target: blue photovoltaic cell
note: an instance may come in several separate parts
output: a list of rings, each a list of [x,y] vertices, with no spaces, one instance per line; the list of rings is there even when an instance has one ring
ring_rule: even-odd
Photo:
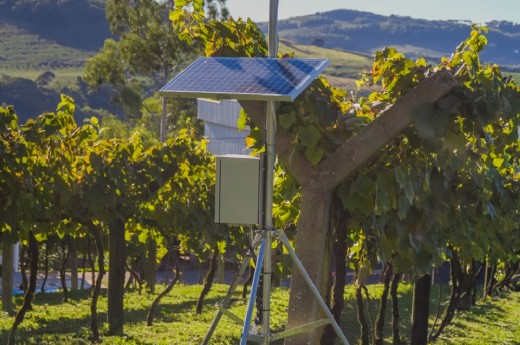
[[[173,79],[160,90],[160,95],[164,97],[187,97],[248,100],[268,100],[293,101],[329,64],[328,59],[289,59],[267,58],[199,58]]]

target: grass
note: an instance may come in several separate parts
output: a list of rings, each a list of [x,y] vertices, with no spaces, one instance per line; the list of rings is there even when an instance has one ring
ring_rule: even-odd
[[[310,45],[304,45],[298,44],[288,41],[282,40],[280,43],[280,52],[285,53],[295,52],[294,53],[296,57],[318,57],[330,59],[330,64],[328,68],[330,74],[340,77],[344,77],[357,78],[361,72],[370,70],[372,66],[373,58],[368,55],[354,53],[331,49]]]
[[[480,303],[468,313],[456,318],[436,344],[443,345],[454,345],[458,344],[473,345],[491,344],[512,345],[516,345],[520,344],[520,293],[508,294],[506,298],[496,298],[488,303]]]
[[[330,60],[330,64],[324,72],[325,76],[333,86],[340,88],[351,90],[356,90],[355,80],[360,78],[361,73],[366,72],[371,70],[373,60],[371,56],[355,53],[319,47],[318,46],[297,44],[286,40],[281,40],[279,51],[282,53],[294,53],[295,57],[300,58],[326,58]]]
[[[14,78],[21,78],[30,80],[35,81],[42,74],[47,71],[53,72],[56,76],[52,83],[53,88],[59,91],[65,87],[69,87],[75,84],[78,76],[82,76],[83,72],[83,68],[77,68],[35,69],[8,69],[0,68],[0,75],[7,75]]]
[[[102,326],[103,344],[141,344],[145,345],[180,344],[200,344],[215,315],[214,304],[222,299],[227,291],[228,286],[216,284],[207,298],[203,314],[197,316],[194,311],[201,285],[177,285],[168,296],[164,298],[158,311],[154,325],[150,327],[146,326],[146,317],[148,309],[156,295],[152,294],[139,295],[135,292],[127,292],[125,299],[125,336],[119,337],[106,335],[106,290],[99,302],[99,321]],[[63,304],[59,293],[37,294],[34,303],[34,310],[28,313],[18,332],[18,343],[25,344],[81,345],[89,343],[89,300],[87,291],[72,292],[70,302]],[[469,313],[458,315],[453,324],[448,327],[436,344],[441,345],[467,344],[472,345],[519,344],[520,334],[520,294],[516,293],[480,303]],[[345,333],[351,344],[356,344],[359,336],[353,286],[348,286],[345,293],[346,303],[341,324]],[[272,327],[274,331],[282,330],[286,320],[286,310],[289,296],[287,289],[274,289],[272,297]],[[237,344],[240,336],[241,326],[233,323],[228,317],[223,316],[212,339],[212,344]],[[400,289],[401,333],[404,339],[408,340],[411,300],[411,285],[403,284]],[[368,287],[371,298],[371,313],[373,320],[378,306],[377,300],[381,292],[381,286],[373,285]],[[0,343],[5,343],[13,319],[4,315],[0,319]],[[240,317],[244,315],[246,306],[244,301],[240,300],[237,292],[238,301],[231,310]],[[438,291],[435,287],[432,292],[431,312],[433,320],[438,304]],[[390,315],[387,313],[386,341],[390,341]],[[448,297],[448,287],[443,287],[441,303],[445,303]],[[22,297],[16,297],[17,306],[21,305]],[[161,291],[163,287],[159,286],[157,290]]]

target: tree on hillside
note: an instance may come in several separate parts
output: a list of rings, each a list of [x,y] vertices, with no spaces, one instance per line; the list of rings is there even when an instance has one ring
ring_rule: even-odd
[[[117,94],[113,101],[122,106],[128,118],[140,118],[142,100],[165,84],[182,67],[191,61],[200,50],[200,46],[187,44],[179,39],[172,29],[167,15],[173,6],[173,1],[166,1],[144,0],[139,1],[121,0],[108,0],[106,4],[106,17],[109,23],[111,32],[118,40],[107,39],[101,51],[95,56],[87,60],[84,73],[84,78],[92,87],[97,88],[105,84],[113,86]],[[208,14],[212,17],[225,18],[228,14],[223,0],[208,1],[207,8]]]

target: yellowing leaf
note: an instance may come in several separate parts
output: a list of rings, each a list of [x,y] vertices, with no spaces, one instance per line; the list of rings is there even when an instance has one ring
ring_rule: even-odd
[[[245,139],[245,143],[248,148],[253,147],[256,142],[256,140],[255,139],[250,137],[246,137]]]
[[[493,159],[493,166],[497,167],[495,168],[500,168],[504,162],[504,160],[505,159],[501,158],[498,157]]]

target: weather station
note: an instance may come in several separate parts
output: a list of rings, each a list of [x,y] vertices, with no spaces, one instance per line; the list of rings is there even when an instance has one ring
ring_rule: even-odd
[[[293,102],[306,88],[329,64],[328,59],[286,59],[277,58],[278,46],[277,25],[278,19],[278,0],[270,0],[270,6],[268,42],[269,58],[199,58],[158,91],[163,98],[163,108],[168,97],[230,99],[266,102],[264,142],[265,150],[261,158],[236,155],[217,156],[216,207],[215,221],[219,223],[249,225],[259,224],[252,248],[245,256],[237,274],[231,283],[228,293],[220,304],[216,315],[202,343],[207,345],[224,314],[238,324],[243,325],[240,344],[244,345],[249,341],[266,344],[330,324],[343,344],[349,344],[325,302],[303,266],[283,231],[274,229],[272,216],[273,202],[273,184],[275,160],[276,112],[276,102]],[[295,267],[302,276],[317,300],[325,318],[276,333],[270,331],[270,320],[272,257],[272,243],[274,239],[280,241],[289,253]],[[233,294],[251,263],[256,258],[255,273],[244,319],[229,311]],[[251,331],[251,324],[260,278],[262,278],[261,324],[259,330]]]

